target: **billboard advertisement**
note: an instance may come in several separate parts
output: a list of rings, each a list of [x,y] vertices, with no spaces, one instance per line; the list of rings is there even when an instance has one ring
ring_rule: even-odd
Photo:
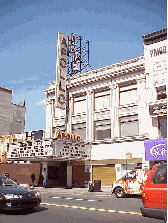
[[[56,72],[56,99],[55,97],[56,106],[57,108],[64,109],[66,108],[66,79],[67,65],[67,61],[68,43],[68,39],[64,34],[58,33],[58,38],[57,51],[57,55]]]
[[[5,163],[7,162],[6,158],[7,160],[7,155],[9,148],[9,143],[12,143],[20,141],[20,142],[26,139],[26,134],[24,133],[22,134],[6,135],[0,135],[0,163]]]
[[[145,148],[145,160],[150,161],[156,161],[163,160],[167,160],[167,139],[158,139],[154,140],[148,140],[144,142]]]

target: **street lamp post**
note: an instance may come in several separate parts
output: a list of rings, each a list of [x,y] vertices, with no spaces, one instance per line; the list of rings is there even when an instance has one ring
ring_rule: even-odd
[[[126,173],[127,171],[127,159],[132,159],[132,153],[127,150],[126,153]]]
[[[126,158],[126,173],[127,171],[127,156]]]

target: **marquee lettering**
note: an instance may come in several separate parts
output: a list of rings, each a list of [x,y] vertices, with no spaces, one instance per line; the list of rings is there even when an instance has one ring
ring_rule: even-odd
[[[81,140],[81,136],[80,135],[76,135],[71,133],[63,132],[59,130],[59,131],[56,132],[56,138],[69,140],[76,141],[80,142]]]
[[[59,33],[58,36],[59,41],[57,47],[58,47],[57,62],[57,76],[56,81],[57,86],[56,97],[56,107],[58,107],[62,109],[65,109],[66,99],[66,77],[67,59],[67,41],[67,37],[64,36],[64,34]]]

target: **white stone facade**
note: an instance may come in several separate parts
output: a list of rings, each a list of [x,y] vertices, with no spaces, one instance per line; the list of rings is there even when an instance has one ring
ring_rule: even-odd
[[[114,160],[115,168],[120,171],[116,171],[116,179],[125,173],[126,169],[126,153],[130,152],[133,158],[128,160],[128,165],[127,169],[135,168],[140,161],[142,168],[149,168],[149,161],[145,161],[145,154],[144,141],[147,139],[155,139],[160,137],[158,127],[158,121],[156,117],[151,118],[149,111],[149,105],[157,101],[157,87],[167,85],[166,77],[167,73],[167,40],[162,39],[157,42],[148,45],[144,44],[144,55],[124,62],[118,63],[82,74],[71,77],[67,80],[67,93],[68,91],[67,110],[61,111],[55,107],[55,82],[49,83],[49,89],[45,90],[47,97],[46,128],[46,138],[52,137],[58,129],[82,136],[83,140],[87,141],[92,145],[91,154],[92,166],[94,162],[105,161],[104,164],[111,163],[110,160]],[[165,53],[159,53],[156,58],[156,51],[157,47]],[[161,99],[159,103],[163,101],[167,103],[167,98]]]

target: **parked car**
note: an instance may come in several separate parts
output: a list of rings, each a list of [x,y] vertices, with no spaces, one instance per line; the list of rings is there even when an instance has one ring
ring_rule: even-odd
[[[113,183],[112,184],[112,193],[114,193],[117,198],[121,198],[125,196],[127,194],[142,194],[143,187],[145,182],[147,179],[148,174],[150,170],[145,169],[138,169],[126,173],[122,178],[118,180]]]
[[[39,193],[34,191],[35,190],[28,189],[21,187],[15,182],[7,177],[3,176],[0,176],[0,210],[15,210],[19,209],[32,208],[39,205],[41,202],[41,197]]]
[[[143,207],[140,208],[141,212],[144,217],[148,217],[160,219],[166,220],[164,221],[167,222],[167,164],[157,164],[155,165],[154,165],[150,172],[147,180],[144,186],[143,192],[142,195],[142,199]]]

